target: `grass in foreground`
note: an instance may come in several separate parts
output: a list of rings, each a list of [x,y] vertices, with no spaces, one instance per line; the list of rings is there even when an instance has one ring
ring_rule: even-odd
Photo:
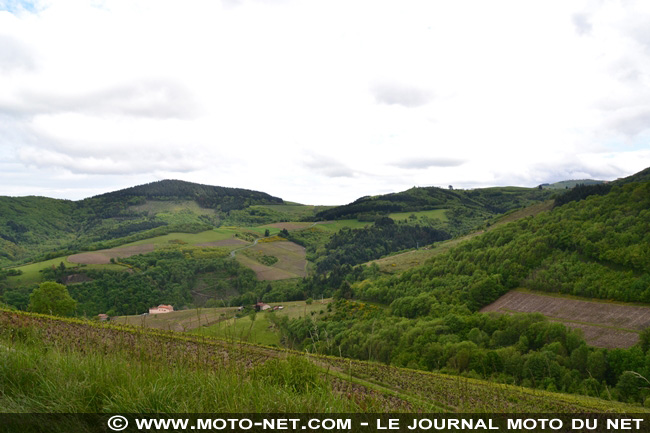
[[[6,412],[28,412],[157,413],[300,412],[304,411],[323,412],[349,412],[359,409],[354,403],[333,393],[319,368],[307,360],[295,356],[265,364],[253,369],[246,369],[243,364],[232,364],[213,370],[197,370],[188,365],[169,365],[135,358],[129,353],[80,353],[59,348],[51,348],[36,342],[23,342],[9,346],[4,341],[0,347],[0,406]]]
[[[241,412],[375,412],[434,412],[513,413],[616,412],[639,413],[648,410],[642,407],[588,397],[533,390],[479,380],[418,371],[341,358],[299,354],[294,352],[183,334],[97,324],[76,320],[0,310],[0,407],[10,412]]]

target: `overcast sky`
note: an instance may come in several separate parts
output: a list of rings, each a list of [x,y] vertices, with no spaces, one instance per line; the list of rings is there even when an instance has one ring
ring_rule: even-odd
[[[541,183],[580,178],[616,179],[650,166],[650,1],[489,1],[223,0],[66,0],[32,1],[0,0],[0,195],[37,195],[76,199],[166,178],[264,191],[288,200],[311,204],[344,204],[362,196],[403,190],[417,185],[468,188],[502,185],[536,186]]]

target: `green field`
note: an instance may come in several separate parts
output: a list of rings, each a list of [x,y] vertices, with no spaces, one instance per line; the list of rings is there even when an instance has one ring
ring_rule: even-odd
[[[11,286],[24,285],[34,285],[39,283],[42,281],[40,271],[43,269],[60,266],[62,262],[66,268],[100,269],[115,270],[125,270],[126,268],[117,264],[99,265],[80,265],[76,263],[68,262],[66,257],[60,257],[44,261],[16,267],[15,269],[22,271],[22,275],[7,277],[7,280]]]

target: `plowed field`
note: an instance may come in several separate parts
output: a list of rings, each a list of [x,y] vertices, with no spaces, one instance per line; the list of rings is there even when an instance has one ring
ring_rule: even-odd
[[[257,261],[242,254],[237,254],[237,260],[244,265],[252,269],[256,273],[258,280],[276,280],[303,277],[306,277],[306,268],[307,264],[305,248],[299,245],[289,241],[278,241],[274,242],[261,242],[250,248],[254,251],[259,251],[266,255],[277,257],[278,261],[271,266],[267,266]]]
[[[551,296],[542,294],[511,291],[493,303],[483,308],[480,312],[523,313],[540,313],[554,321],[563,323],[568,327],[581,329],[588,344],[599,347],[610,348],[626,348],[638,343],[639,332],[650,326],[650,307],[573,299]]]
[[[135,245],[126,247],[114,248],[76,254],[69,256],[67,260],[72,263],[85,264],[109,264],[111,258],[125,257],[129,257],[133,255],[148,253],[154,251],[155,247],[154,244],[144,244],[140,245]]]

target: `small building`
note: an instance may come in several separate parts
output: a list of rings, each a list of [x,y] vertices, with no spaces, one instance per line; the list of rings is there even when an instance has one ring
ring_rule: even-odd
[[[255,305],[255,310],[258,311],[264,311],[269,309],[272,308],[272,307],[265,303],[261,302],[257,302]]]
[[[98,315],[98,320],[101,321],[106,321],[110,318],[109,317],[107,314],[101,313],[99,314]]]
[[[149,314],[156,314],[173,312],[174,310],[173,306],[169,305],[161,305],[163,304],[159,305],[160,306],[150,308],[149,310]]]

